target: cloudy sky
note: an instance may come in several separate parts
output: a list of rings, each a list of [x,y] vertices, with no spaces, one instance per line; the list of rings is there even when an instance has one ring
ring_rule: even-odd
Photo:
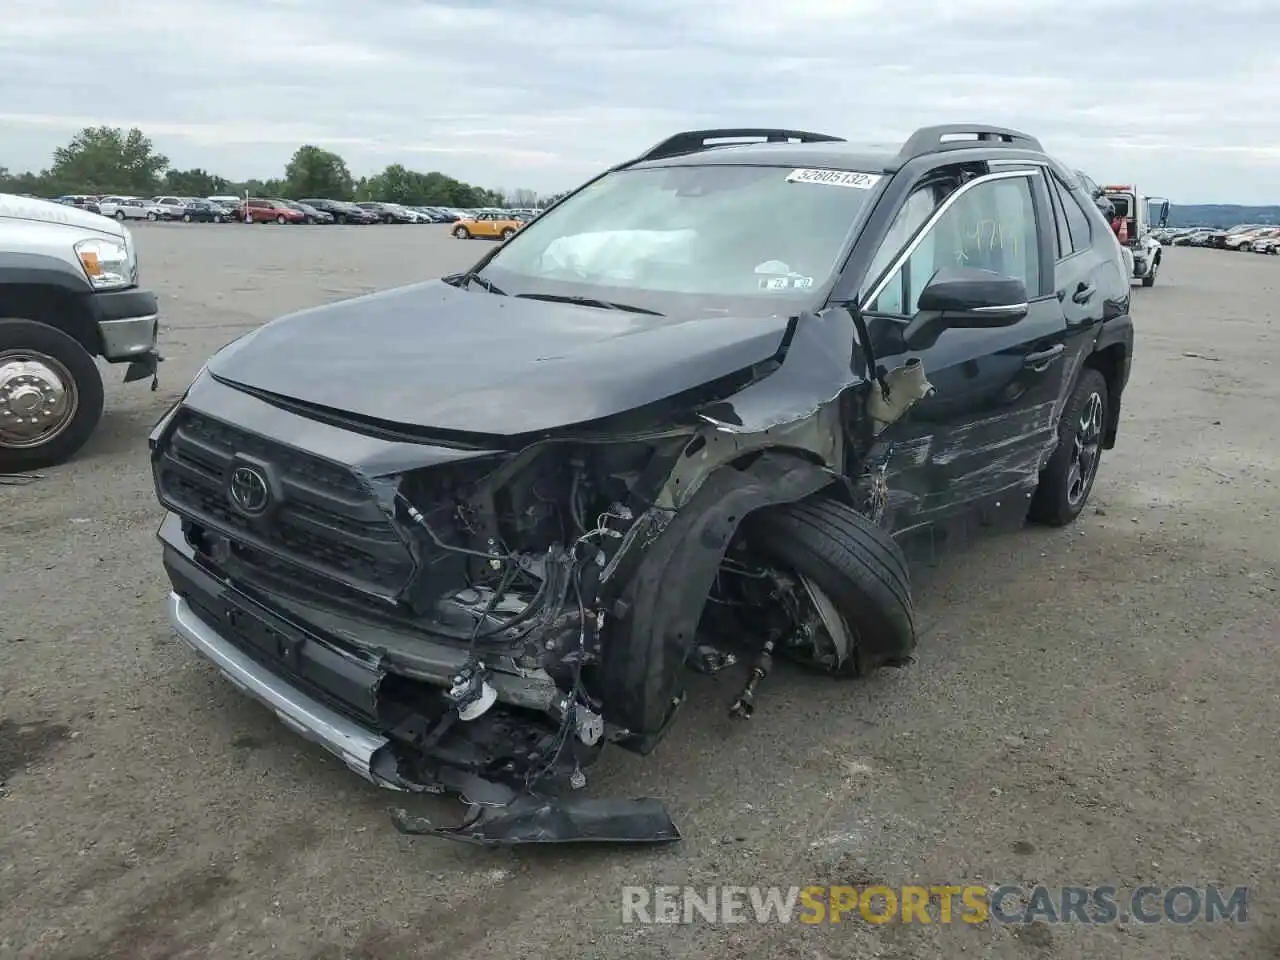
[[[1280,62],[1274,53],[1280,18],[1277,0],[814,0],[445,0],[45,0],[27,5],[8,0],[0,33],[0,165],[16,170],[47,167],[52,149],[88,124],[140,125],[177,167],[203,167],[234,179],[278,175],[295,147],[305,141],[337,150],[359,175],[396,162],[491,187],[560,190],[680,129],[741,125],[807,128],[866,143],[895,144],[924,123],[982,119],[1038,134],[1049,150],[1103,182],[1135,179],[1145,191],[1183,202],[1280,203]]]

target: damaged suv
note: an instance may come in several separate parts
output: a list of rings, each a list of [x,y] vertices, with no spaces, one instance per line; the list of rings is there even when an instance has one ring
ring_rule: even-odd
[[[1133,346],[1129,285],[1111,232],[1077,178],[1024,133],[956,124],[917,131],[896,155],[862,152],[838,137],[782,129],[683,132],[586,183],[464,273],[305,311],[268,323],[217,352],[151,436],[155,486],[167,513],[160,529],[174,629],[236,684],[375,784],[406,791],[458,793],[474,806],[462,825],[432,831],[478,842],[593,839],[658,840],[679,836],[659,802],[589,800],[574,792],[607,742],[646,754],[664,737],[684,700],[689,671],[741,670],[733,714],[748,716],[775,655],[843,677],[909,661],[916,642],[909,577],[900,541],[996,505],[1043,524],[1068,525],[1089,498],[1102,451],[1113,446]],[[431,829],[402,817],[401,830]]]

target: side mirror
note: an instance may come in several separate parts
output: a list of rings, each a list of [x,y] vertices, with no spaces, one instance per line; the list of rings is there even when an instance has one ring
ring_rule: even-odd
[[[1027,315],[1029,307],[1027,288],[1022,280],[989,270],[963,267],[944,267],[935,273],[920,295],[917,314],[902,333],[908,349],[917,349],[931,344],[945,328],[987,329],[1011,326]]]

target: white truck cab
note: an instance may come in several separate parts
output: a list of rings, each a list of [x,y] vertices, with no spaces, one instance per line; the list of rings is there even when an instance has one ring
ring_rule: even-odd
[[[1153,233],[1154,228],[1167,226],[1169,207],[1168,199],[1142,196],[1133,184],[1103,185],[1101,195],[1114,205],[1117,218],[1123,218],[1126,235],[1120,239],[1123,246],[1127,248],[1126,260],[1132,259],[1132,277],[1142,281],[1144,287],[1154,286],[1162,260],[1162,246]]]
[[[158,309],[155,293],[139,288],[137,251],[128,228],[112,218],[58,203],[0,193],[0,473],[36,469],[63,462],[75,454],[95,430],[104,407],[103,383],[94,357],[126,365],[125,383],[149,378],[156,389]]]

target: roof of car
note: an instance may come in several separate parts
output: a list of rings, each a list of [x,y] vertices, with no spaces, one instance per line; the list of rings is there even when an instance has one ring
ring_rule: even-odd
[[[1016,130],[975,123],[958,123],[919,128],[899,147],[878,148],[859,145],[833,135],[785,129],[751,128],[698,130],[677,133],[651,148],[645,154],[619,166],[627,168],[721,164],[767,165],[829,168],[892,174],[910,162],[924,157],[943,156],[957,160],[1040,159],[1046,154],[1036,138]]]
[[[875,151],[845,143],[752,143],[714,146],[695,152],[640,162],[636,167],[682,166],[716,164],[766,165],[831,168],[890,173],[902,166],[893,151]]]

